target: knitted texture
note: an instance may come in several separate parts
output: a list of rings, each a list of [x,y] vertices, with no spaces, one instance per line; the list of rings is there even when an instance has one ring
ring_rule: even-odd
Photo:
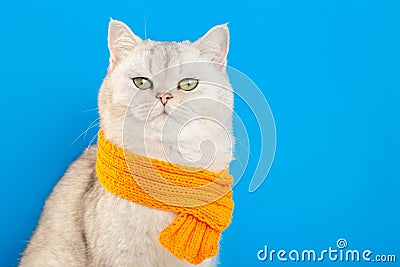
[[[136,203],[158,209],[177,213],[176,219],[160,233],[158,240],[170,253],[180,259],[184,259],[193,264],[199,264],[205,259],[215,256],[218,252],[220,235],[223,230],[227,228],[231,221],[233,208],[232,192],[231,187],[233,180],[227,169],[218,173],[208,171],[204,169],[185,166],[170,163],[127,152],[105,139],[103,132],[100,130],[98,136],[98,152],[96,164],[96,173],[102,186],[115,195]]]

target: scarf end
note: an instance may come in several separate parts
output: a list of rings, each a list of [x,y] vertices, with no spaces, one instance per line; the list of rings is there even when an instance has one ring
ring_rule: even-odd
[[[199,264],[206,259],[217,255],[219,247],[220,232],[212,228],[204,222],[200,221],[190,214],[179,214],[175,220],[165,229],[161,233],[159,237],[159,243],[173,255],[181,260],[185,260],[192,264]]]

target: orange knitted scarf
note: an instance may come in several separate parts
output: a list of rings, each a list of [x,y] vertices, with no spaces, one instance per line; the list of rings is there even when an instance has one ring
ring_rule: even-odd
[[[177,213],[176,219],[160,233],[158,242],[177,258],[184,259],[193,264],[199,264],[205,259],[215,256],[218,252],[220,235],[222,231],[228,227],[232,217],[233,205],[231,185],[234,180],[227,170],[217,173],[198,168],[184,166],[170,163],[127,152],[105,139],[103,132],[99,130],[98,139],[98,152],[96,164],[96,171],[99,181],[107,190],[116,195],[139,204],[158,209]]]

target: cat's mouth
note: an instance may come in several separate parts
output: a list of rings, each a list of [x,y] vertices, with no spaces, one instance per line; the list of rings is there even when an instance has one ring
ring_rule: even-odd
[[[156,115],[153,117],[154,119],[159,118],[164,118],[171,117],[171,114],[167,111],[165,109],[162,111],[157,115]]]
[[[147,116],[146,120],[152,121],[160,119],[164,120],[168,118],[173,118],[173,115],[172,117],[171,112],[165,109],[161,110],[157,111],[159,112],[154,111],[150,114]]]

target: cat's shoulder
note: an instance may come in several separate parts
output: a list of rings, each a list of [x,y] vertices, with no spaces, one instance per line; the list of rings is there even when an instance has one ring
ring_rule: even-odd
[[[97,155],[97,144],[96,144],[86,148],[83,152],[68,168],[66,172],[67,175],[69,172],[80,171],[84,171],[85,169],[89,169],[93,170],[95,166]]]

